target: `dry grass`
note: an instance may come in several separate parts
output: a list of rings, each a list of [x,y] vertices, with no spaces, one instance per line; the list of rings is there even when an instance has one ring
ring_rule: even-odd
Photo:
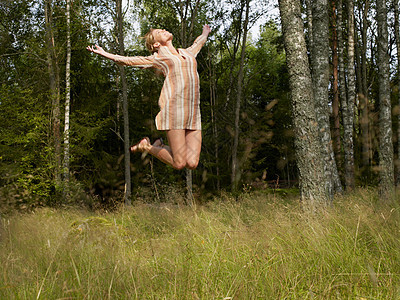
[[[194,210],[184,206],[139,204],[115,213],[96,213],[84,211],[42,209],[30,214],[18,214],[0,219],[0,299],[231,299],[400,299],[400,224],[399,207],[395,204],[379,205],[379,200],[373,191],[361,190],[351,195],[337,200],[334,206],[314,216],[303,214],[296,201],[258,194],[246,194],[238,202],[227,196]]]

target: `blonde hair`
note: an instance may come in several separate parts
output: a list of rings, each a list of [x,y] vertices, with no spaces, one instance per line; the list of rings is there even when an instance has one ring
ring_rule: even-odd
[[[145,38],[145,45],[148,50],[153,53],[158,51],[159,50],[154,47],[155,41],[155,39],[153,33],[154,29],[152,28],[151,28],[148,33],[147,32],[143,38],[144,40]]]

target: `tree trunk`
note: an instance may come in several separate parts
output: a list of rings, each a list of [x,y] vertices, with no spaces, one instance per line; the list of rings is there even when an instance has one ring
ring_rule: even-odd
[[[354,109],[356,92],[355,85],[355,75],[354,52],[355,47],[354,40],[354,9],[353,0],[349,0],[348,3],[348,58],[347,68],[348,88],[347,99],[342,100],[343,108],[343,125],[344,129],[343,140],[345,156],[346,182],[346,186],[348,190],[354,188],[354,149],[353,138],[354,116]],[[344,75],[344,67],[342,73],[342,81],[345,82]],[[345,87],[343,83],[343,91]]]
[[[309,49],[311,49],[312,45],[314,44],[313,39],[313,26],[312,7],[312,0],[306,0],[306,12],[307,24]],[[314,60],[312,58],[312,51],[310,51],[310,60]]]
[[[337,26],[336,1],[332,0],[332,54],[333,76],[333,80],[332,84],[333,92],[332,108],[333,112],[333,147],[335,155],[335,159],[338,165],[341,165],[341,150],[340,129],[339,106],[339,72],[338,49]]]
[[[208,53],[209,72],[210,84],[210,88],[211,118],[213,134],[214,145],[215,155],[216,174],[217,186],[217,190],[220,191],[219,165],[219,138],[216,111],[217,111],[216,94],[216,87],[215,68],[210,51]]]
[[[324,161],[325,169],[325,186],[331,199],[336,192],[342,192],[342,189],[333,152],[331,135],[329,117],[329,108],[328,104],[329,100],[329,25],[328,4],[327,0],[317,0],[313,2],[313,34],[312,57],[312,75],[315,105],[319,130],[319,135],[321,143],[321,154]]]
[[[186,197],[187,201],[187,203],[189,206],[193,206],[194,204],[193,190],[192,175],[192,170],[186,168],[186,179],[187,193]]]
[[[346,190],[348,191],[354,189],[354,168],[353,133],[353,127],[351,119],[348,118],[348,100],[346,90],[346,78],[345,74],[344,51],[343,28],[343,5],[342,0],[338,0],[337,5],[337,24],[338,46],[338,53],[339,75],[339,90],[342,110],[343,122],[343,126],[344,130],[343,139],[344,159],[345,181]]]
[[[399,184],[400,182],[400,37],[399,30],[400,32],[399,15],[399,5],[398,0],[394,0],[394,5],[395,25],[394,23],[395,29],[395,34],[397,53],[397,65],[398,87],[398,114],[397,119],[398,123],[397,136],[397,146],[398,154],[396,166],[397,166],[397,184]]]
[[[180,36],[181,44],[182,48],[186,48],[193,39],[194,24],[197,17],[198,11],[200,4],[200,0],[196,0],[194,3],[191,1],[174,1],[175,8],[178,12],[180,19],[181,24],[180,25]],[[189,17],[189,11],[192,12]],[[189,20],[190,22],[190,28],[189,25]]]
[[[239,129],[240,114],[240,110],[242,98],[242,89],[244,73],[244,67],[246,46],[248,29],[249,14],[250,4],[250,0],[246,0],[246,7],[245,18],[244,22],[242,43],[241,56],[238,77],[237,94],[235,110],[234,140],[232,152],[232,172],[231,177],[232,187],[233,191],[237,191],[238,185],[241,175],[238,157],[237,156],[239,139],[239,135],[240,127]]]
[[[379,102],[380,106],[379,121],[379,134],[380,138],[379,143],[379,155],[380,177],[380,193],[386,197],[391,196],[394,191],[394,174],[393,155],[392,132],[391,107],[390,91],[388,41],[387,14],[386,4],[385,0],[377,0],[377,12],[378,34],[377,43],[378,41],[378,53],[377,57],[378,65],[379,89]]]
[[[236,61],[237,51],[238,53],[241,38],[242,30],[241,31],[242,18],[244,6],[242,4],[239,12],[239,16],[238,20],[234,20],[239,27],[236,31],[235,37],[233,43],[233,50],[231,56],[231,60],[229,76],[229,81],[228,88],[226,94],[226,99],[224,107],[225,111],[230,103],[234,78],[234,69],[237,63]],[[231,53],[231,50],[227,52]]]
[[[293,108],[293,121],[295,136],[295,147],[300,184],[301,197],[306,208],[314,210],[321,205],[326,205],[328,200],[325,187],[319,183],[324,182],[324,171],[323,162],[321,158],[320,145],[318,137],[318,125],[315,114],[315,107],[313,97],[313,86],[309,66],[301,16],[300,6],[300,2],[296,0],[279,0],[279,8],[280,12],[285,45],[286,55]]]
[[[125,71],[123,66],[118,66],[119,71],[121,80],[122,92],[123,108],[124,130],[124,151],[125,159],[124,163],[125,171],[125,183],[124,200],[126,205],[131,205],[131,184],[130,161],[130,149],[129,126],[129,119],[127,89],[127,84]],[[125,54],[124,45],[123,21],[122,6],[122,0],[116,0],[117,19],[118,35],[119,52],[120,56]]]
[[[52,0],[46,0],[45,7],[45,28],[46,32],[47,54],[47,60],[50,84],[50,95],[52,103],[52,126],[54,153],[55,162],[54,165],[54,173],[56,186],[60,187],[61,181],[61,149],[60,126],[60,83],[59,70],[55,46],[55,41],[52,26],[53,28],[52,11]]]
[[[64,160],[63,167],[64,187],[64,191],[66,195],[68,192],[69,179],[70,167],[69,168],[70,156],[69,152],[70,146],[69,136],[70,120],[70,75],[71,53],[70,20],[70,0],[66,0],[66,12],[67,34],[67,46],[66,69],[66,78],[65,105],[64,140]]]
[[[367,18],[369,9],[369,0],[365,0],[365,4],[362,19],[362,26],[361,37],[362,41],[361,58],[361,69],[362,77],[361,81],[362,83],[360,96],[361,112],[361,121],[362,143],[362,160],[364,169],[368,170],[370,163],[370,146],[369,135],[370,137],[369,128],[369,103],[368,96],[367,73],[367,60],[366,56],[367,48],[367,36],[368,22]]]

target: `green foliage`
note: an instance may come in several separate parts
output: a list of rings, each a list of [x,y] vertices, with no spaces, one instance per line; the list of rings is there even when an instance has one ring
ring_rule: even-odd
[[[29,194],[33,200],[45,199],[51,194],[51,186],[48,181],[52,180],[48,170],[50,162],[47,157],[51,152],[48,142],[48,107],[41,105],[40,99],[34,98],[30,90],[23,90],[16,86],[10,86],[2,85],[0,88],[0,105],[2,109],[0,111],[0,121],[2,125],[0,129],[0,146],[2,155],[0,161],[1,175],[1,186],[3,186],[3,192],[11,187],[15,187],[19,195],[13,195],[20,200],[23,199],[22,194]]]
[[[399,295],[399,235],[400,229],[398,204],[384,206],[376,204],[378,196],[373,191],[361,190],[352,195],[342,198],[332,207],[318,215],[306,215],[296,201],[291,198],[268,197],[250,193],[239,197],[238,201],[225,195],[204,206],[193,209],[165,204],[161,205],[138,204],[133,207],[113,213],[90,213],[86,211],[41,209],[29,214],[19,214],[3,217],[0,222],[0,271],[2,275],[0,286],[0,298],[34,298],[53,299],[57,298],[170,299],[353,299],[397,299]]]
[[[49,80],[44,21],[44,1],[15,0],[0,1],[0,169],[0,190],[3,201],[13,205],[33,206],[66,203],[60,192],[64,187],[55,186],[49,90]],[[208,23],[213,28],[208,41],[197,57],[201,86],[201,99],[203,142],[199,168],[193,173],[193,183],[197,192],[208,199],[216,189],[229,189],[230,181],[239,53],[243,28],[243,1],[158,1],[136,0],[131,8],[133,15],[127,14],[124,21],[127,39],[125,55],[148,55],[133,29],[138,21],[142,36],[151,27],[165,28],[173,33],[175,47],[188,47],[201,32],[203,24]],[[124,188],[123,145],[123,127],[120,82],[115,64],[87,52],[85,46],[96,43],[113,53],[117,52],[115,17],[115,2],[101,2],[90,0],[78,0],[72,2],[71,25],[72,32],[70,162],[73,189],[85,199],[92,197],[97,204],[112,205],[119,200]],[[240,124],[239,159],[243,186],[251,185],[265,188],[268,184],[278,188],[285,187],[283,181],[296,183],[297,175],[294,153],[288,81],[281,31],[276,23],[268,20],[261,26],[259,39],[249,39],[246,50]],[[163,76],[155,71],[126,68],[128,90],[131,143],[136,142],[146,135],[153,141],[160,136],[165,138],[165,133],[156,131],[154,119],[159,110],[157,102],[163,82]],[[135,154],[131,158],[133,197],[141,197],[141,193],[156,194],[159,188],[161,202],[168,198],[170,184],[185,185],[185,172],[176,171],[155,160]],[[376,61],[368,56],[366,63],[370,105],[371,165],[360,169],[356,179],[359,185],[378,184],[377,120],[379,101]],[[65,83],[66,35],[65,1],[52,1],[52,10],[54,39],[59,71],[62,104]],[[264,14],[268,3],[263,0],[251,0],[250,19],[255,20]],[[361,127],[356,114],[355,139],[355,164],[361,161]],[[391,93],[394,107],[398,91],[395,87]],[[372,38],[370,53],[376,53],[376,44]],[[398,82],[398,74],[393,79],[393,83]],[[344,20],[348,19],[344,8]]]
[[[292,127],[291,118],[291,107],[288,89],[288,75],[286,67],[286,59],[283,47],[282,35],[274,22],[268,22],[261,32],[260,39],[257,41],[255,46],[249,46],[249,60],[248,82],[246,86],[248,100],[245,106],[249,108],[247,116],[254,123],[248,122],[241,127],[250,129],[248,135],[252,136],[252,142],[256,145],[249,161],[250,169],[255,176],[259,177],[265,171],[269,180],[280,178],[285,180],[296,177]]]
[[[286,180],[292,180],[297,177],[294,158],[293,139],[291,129],[291,110],[288,91],[288,78],[281,34],[274,22],[267,22],[263,28],[258,40],[248,42],[246,49],[244,92],[241,106],[239,157],[241,168],[243,173],[242,180],[244,184],[253,182],[257,180],[275,180],[279,178]],[[202,84],[202,102],[204,142],[207,156],[203,156],[209,176],[208,187],[219,180],[225,188],[230,185],[230,162],[233,142],[234,116],[235,107],[238,65],[238,54],[234,55],[234,51],[240,52],[239,45],[232,44],[234,39],[230,36],[238,24],[231,23],[232,29],[222,36],[218,37],[216,42],[208,45],[209,54],[204,65],[210,64],[212,69],[216,74],[210,78],[210,70],[206,68],[200,73]],[[207,93],[214,79],[216,82],[216,96],[214,108]],[[218,131],[218,141],[215,140],[211,115],[211,109],[216,116],[216,127]],[[220,164],[216,165],[214,146],[216,142],[219,147]],[[219,178],[215,178],[215,170],[218,165],[220,172]],[[214,58],[216,52],[218,59]]]
[[[46,204],[56,205],[67,202],[60,193],[64,187],[55,185],[50,105],[46,45],[44,22],[44,3],[39,1],[22,1],[6,1],[1,3],[0,49],[1,113],[2,126],[0,167],[2,171],[1,181],[6,201],[31,206]],[[84,48],[89,44],[97,43],[115,53],[118,46],[114,39],[115,31],[113,17],[114,3],[106,4],[83,0],[73,2],[71,14],[72,45],[71,84],[70,166],[74,189],[91,196],[101,205],[114,205],[124,188],[122,127],[123,122],[118,71],[112,62],[88,53]],[[209,41],[198,56],[198,68],[201,79],[203,134],[203,148],[200,167],[193,174],[193,183],[197,191],[205,195],[216,189],[218,180],[224,188],[229,186],[232,107],[232,101],[225,106],[227,89],[235,93],[235,81],[230,81],[230,66],[235,60],[229,52],[235,36],[240,33],[240,4],[231,3],[229,7],[223,7],[215,1],[204,1],[183,3],[171,1],[137,1],[136,11],[143,33],[150,27],[166,28],[174,34],[175,47],[188,47],[200,33],[203,24],[208,23],[214,27]],[[285,78],[286,70],[282,65],[284,57],[278,29],[272,23],[265,26],[260,40],[249,44],[246,59],[246,85],[240,149],[242,166],[246,173],[243,182],[251,182],[256,178],[261,178],[265,169],[274,176],[276,161],[282,158],[283,150],[292,148],[278,145],[279,141],[274,139],[281,136],[281,128],[288,128]],[[155,131],[154,119],[158,111],[158,100],[163,80],[163,76],[151,70],[127,69],[131,143],[135,142],[148,135],[152,141],[161,136],[165,138],[165,133]],[[160,162],[132,154],[131,165],[134,195],[148,189],[153,193],[159,188],[160,200],[168,198],[163,189],[173,183],[184,186],[186,172],[178,172]],[[53,22],[52,26],[59,70],[62,104],[65,82],[65,50],[66,34],[65,3],[54,1],[51,7]],[[217,100],[215,110],[218,121],[220,156],[225,158],[216,163],[209,91],[210,84],[216,84]],[[148,55],[143,46],[127,45],[127,56]],[[227,10],[235,20],[230,24],[224,15]],[[279,100],[278,105],[264,110],[275,99]],[[127,29],[132,26],[127,18],[125,24]],[[260,87],[259,82],[264,82],[266,88]],[[217,177],[216,166],[221,170]],[[210,71],[216,73],[210,77]],[[61,117],[64,112],[61,105]],[[237,71],[234,65],[233,74]]]

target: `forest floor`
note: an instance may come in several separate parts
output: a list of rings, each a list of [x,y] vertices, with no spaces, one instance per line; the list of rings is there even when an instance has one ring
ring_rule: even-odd
[[[86,210],[41,208],[29,213],[17,213],[0,217],[0,299],[246,299],[400,299],[400,207],[397,203],[383,204],[374,190],[364,189],[343,197],[338,197],[332,206],[313,215],[304,213],[297,200],[290,197],[252,193],[243,194],[237,200],[227,196],[197,207],[166,204],[151,205],[138,204],[112,212],[91,212]]]

